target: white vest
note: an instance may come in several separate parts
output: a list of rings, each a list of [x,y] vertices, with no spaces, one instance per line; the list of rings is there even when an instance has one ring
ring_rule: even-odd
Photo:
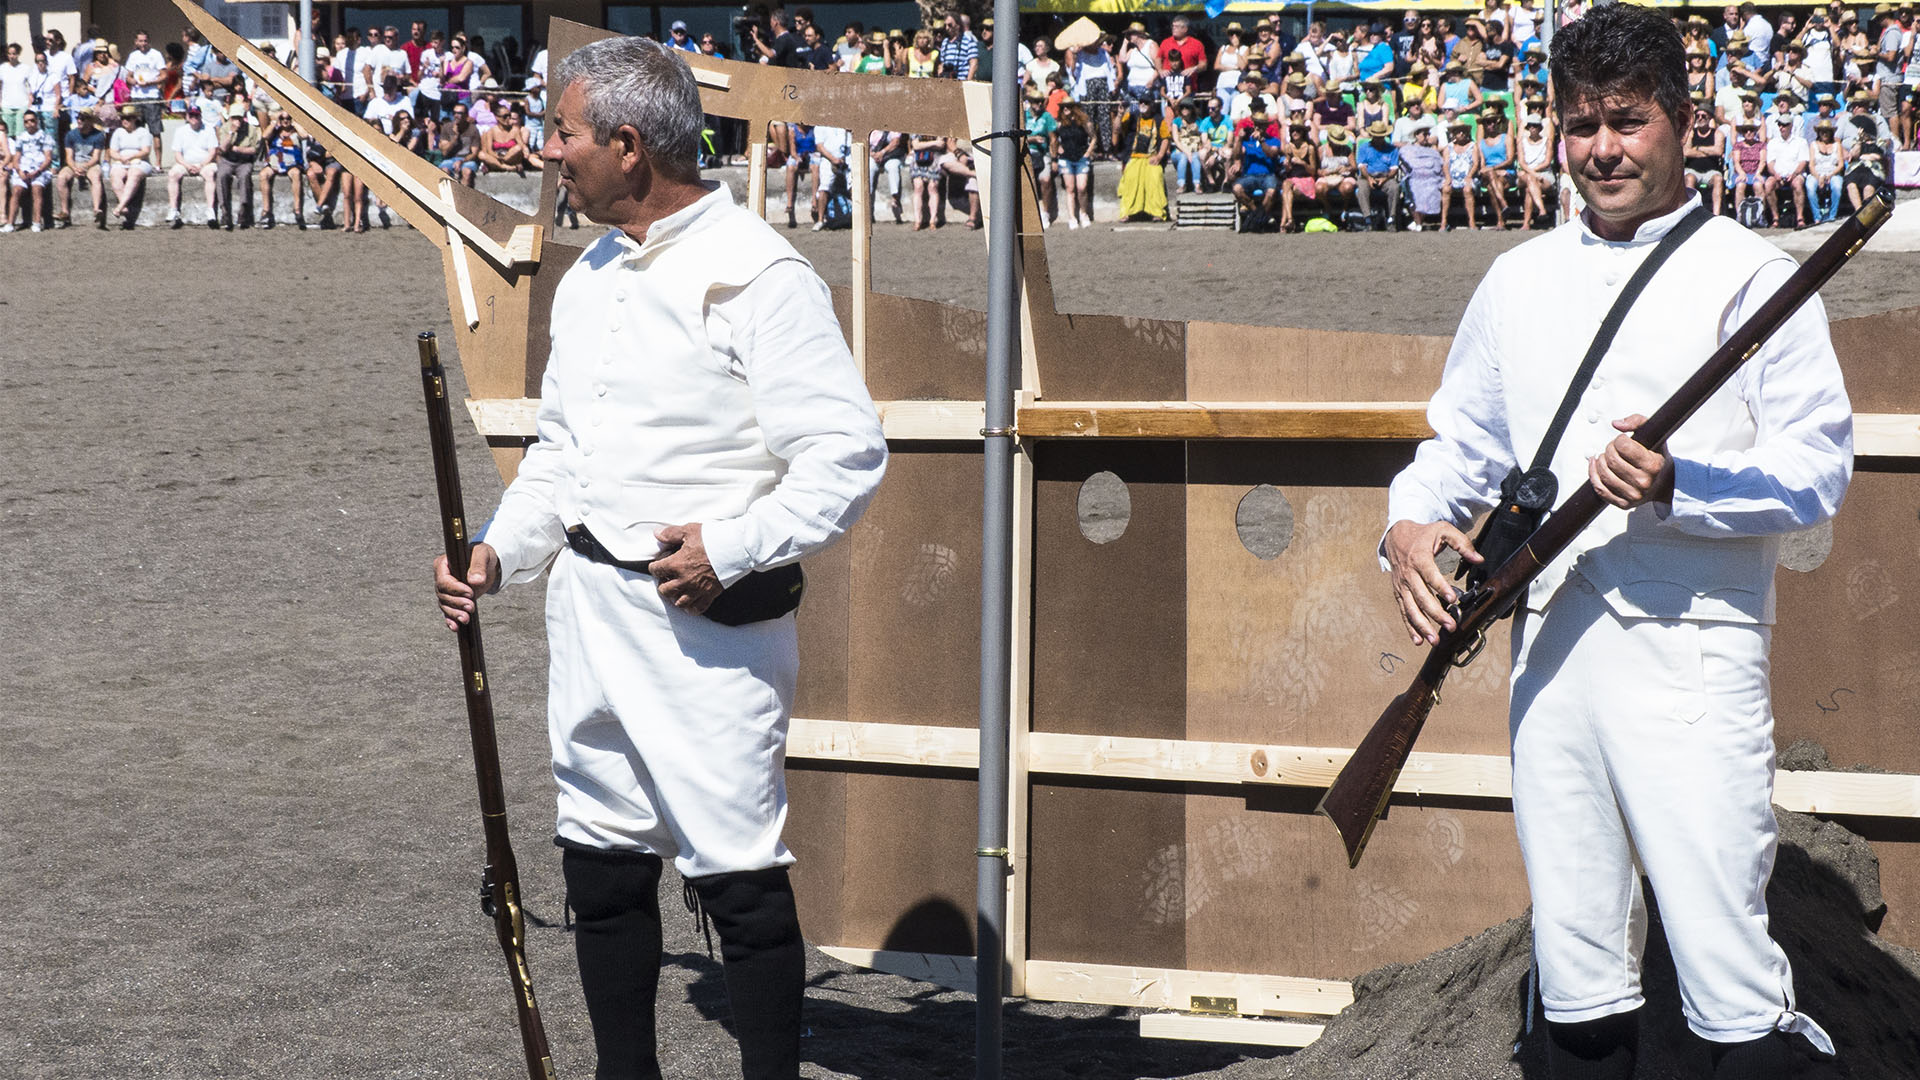
[[[1672,255],[1634,306],[1578,405],[1551,463],[1561,501],[1587,483],[1587,460],[1619,434],[1610,422],[1635,413],[1650,415],[1718,348],[1721,322],[1741,290],[1763,263],[1788,256],[1727,218],[1710,220]],[[1646,505],[1624,513],[1608,508],[1532,584],[1526,606],[1541,611],[1574,568],[1600,591],[1622,616],[1771,624],[1774,617],[1773,578],[1779,540],[1772,536],[1702,538],[1681,532],[1661,520],[1659,506]],[[1500,369],[1513,453],[1524,469],[1530,461],[1610,303],[1656,244],[1610,245],[1598,252],[1572,250],[1587,242],[1576,222],[1512,251],[1502,262],[1505,280],[1521,286],[1564,280],[1569,266],[1592,267],[1591,287],[1530,304],[1524,292],[1507,292],[1511,302],[1502,314]],[[1677,431],[1667,446],[1675,457],[1699,461],[1718,451],[1751,448],[1757,435],[1754,419],[1729,382]]]
[[[687,220],[667,219],[640,245],[616,229],[588,248],[565,276],[554,296],[548,380],[542,394],[556,397],[570,439],[559,447],[564,459],[553,507],[564,524],[584,523],[615,556],[628,561],[650,558],[659,551],[652,532],[660,525],[735,517],[777,485],[786,463],[767,448],[756,419],[752,393],[740,368],[710,346],[706,326],[708,294],[715,289],[744,286],[777,261],[803,258],[765,222],[733,203],[724,187],[694,205]]]

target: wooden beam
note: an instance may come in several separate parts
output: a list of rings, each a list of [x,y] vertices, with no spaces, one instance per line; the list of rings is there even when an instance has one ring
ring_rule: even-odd
[[[871,217],[872,211],[869,175],[871,167],[870,134],[856,132],[857,138],[852,147],[850,177],[852,212],[852,227],[850,262],[852,352],[856,367],[864,380],[867,372],[869,295],[872,287],[870,260]]]
[[[977,769],[979,749],[976,727],[940,727],[793,718],[790,724],[787,757],[792,758],[915,766]]]
[[[1858,456],[1920,457],[1920,417],[1913,414],[1856,413],[1854,419],[1854,450]]]
[[[1283,1020],[1170,1012],[1155,1012],[1140,1017],[1140,1033],[1141,1037],[1208,1042],[1300,1048],[1311,1044],[1321,1035],[1325,1025]]]
[[[1211,402],[1041,402],[1020,411],[1017,422],[1021,436],[1032,438],[1098,437],[1132,439],[1214,439],[1218,438],[1416,440],[1432,435],[1425,419],[1425,404],[1413,402],[1235,403]]]
[[[1213,999],[1213,1005],[1241,1015],[1281,1015],[1334,1016],[1353,1002],[1352,986],[1344,981],[1267,975],[1084,964],[1033,959],[1027,965],[1028,997],[1038,1000],[1106,1004],[1151,1009],[1192,1010],[1195,997]]]
[[[1026,400],[1017,410],[1019,434],[1024,438],[1082,437],[1105,438],[1242,438],[1340,440],[1417,439],[1426,437],[1424,406],[1416,403],[1351,403],[1046,402]],[[898,400],[876,402],[889,440],[975,441],[984,425],[984,404],[976,400]],[[1856,414],[1855,450],[1862,456],[1920,456],[1920,414]],[[535,399],[469,400],[468,406],[478,428],[485,435],[532,437]]]
[[[1328,786],[1351,754],[1348,749],[1060,734],[1034,731],[1027,736],[1027,768],[1031,774],[1228,785],[1279,785],[1319,789]],[[972,729],[797,719],[792,720],[789,758],[970,770],[978,767],[977,737]],[[1781,771],[1776,773],[1774,803],[1783,809],[1818,814],[1920,819],[1920,775]],[[1401,795],[1462,797],[1501,801],[1511,798],[1510,764],[1504,756],[1415,752],[1393,788]]]
[[[1035,477],[1031,444],[1018,440],[1013,463],[1013,500],[1011,569],[1009,739],[1008,879],[1004,942],[1010,994],[1024,997],[1026,990],[1028,903],[1030,887],[1028,840],[1030,801],[1030,744],[1033,710],[1031,690],[1033,650],[1032,625]]]
[[[1028,997],[1037,1000],[1129,1006],[1142,1008],[1191,1010],[1194,998],[1231,999],[1231,1009],[1245,1016],[1332,1016],[1353,1002],[1353,991],[1349,982],[1268,975],[1132,967],[1035,960],[1028,960]],[[845,963],[971,992],[975,986],[973,957],[821,945],[821,951]]]
[[[767,138],[768,121],[756,118],[749,118],[748,192],[747,201],[753,213],[764,220],[766,216],[767,160],[768,143]]]
[[[821,952],[850,965],[918,980],[951,989],[973,993],[977,988],[974,957],[829,946],[818,946]]]

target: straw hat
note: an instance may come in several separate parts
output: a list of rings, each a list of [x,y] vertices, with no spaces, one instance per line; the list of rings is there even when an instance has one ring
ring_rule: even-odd
[[[1375,121],[1367,126],[1366,133],[1373,138],[1383,138],[1390,137],[1393,127],[1384,119]]]

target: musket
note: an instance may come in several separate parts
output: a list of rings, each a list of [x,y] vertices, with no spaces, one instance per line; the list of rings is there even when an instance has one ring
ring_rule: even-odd
[[[1512,556],[1447,606],[1456,626],[1440,635],[1406,691],[1393,700],[1360,743],[1318,805],[1318,811],[1332,820],[1343,839],[1351,867],[1358,863],[1427,718],[1439,699],[1439,690],[1450,670],[1470,663],[1478,654],[1489,629],[1523,599],[1529,586],[1608,505],[1584,482],[1548,516]],[[1885,189],[1840,227],[1697,371],[1630,435],[1641,446],[1658,450],[1765,342],[1856,253],[1890,216],[1893,202]]]
[[[481,909],[494,920],[497,937],[507,961],[530,1080],[555,1080],[555,1074],[525,955],[524,922],[517,865],[510,845],[494,718],[477,610],[456,629],[487,853],[481,888]],[[444,547],[451,575],[466,581],[471,549],[460,484],[445,377],[434,333],[426,332],[417,336],[441,515]]]

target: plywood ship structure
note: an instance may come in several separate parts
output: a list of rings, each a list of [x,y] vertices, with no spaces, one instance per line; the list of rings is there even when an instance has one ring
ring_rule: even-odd
[[[1436,388],[1449,339],[1058,314],[1030,186],[1021,208],[1022,346],[1016,527],[1011,844],[1006,965],[1012,994],[1197,1013],[1147,1019],[1149,1032],[1299,1045],[1352,999],[1348,978],[1385,963],[1412,960],[1519,913],[1528,902],[1507,803],[1504,641],[1455,677],[1359,870],[1349,871],[1333,830],[1310,810],[1413,661],[1374,558],[1388,482],[1426,433],[1421,402]],[[834,290],[843,326],[883,414],[894,462],[872,510],[846,541],[813,561],[800,623],[805,657],[789,756],[797,888],[810,941],[854,963],[972,988],[984,313],[871,291],[863,157],[856,155],[852,287]],[[1778,805],[1837,817],[1878,843],[1891,939],[1920,947],[1920,741],[1910,737],[1920,652],[1904,618],[1920,588],[1920,416],[1903,346],[1920,335],[1920,307],[1833,324],[1858,419],[1859,473],[1840,519],[1786,545],[1773,649],[1779,740],[1816,739],[1839,761],[1879,771],[1781,773]],[[181,10],[442,251],[469,409],[508,477],[531,434],[553,288],[581,249],[544,237],[557,192],[549,171],[539,214],[524,215],[397,151],[192,5]],[[848,127],[857,143],[875,128],[974,138],[990,128],[985,85],[784,70],[691,56],[709,114],[741,118],[758,138],[773,119]],[[552,59],[610,32],[556,19],[548,37]],[[765,208],[765,142],[754,142],[750,206]]]

